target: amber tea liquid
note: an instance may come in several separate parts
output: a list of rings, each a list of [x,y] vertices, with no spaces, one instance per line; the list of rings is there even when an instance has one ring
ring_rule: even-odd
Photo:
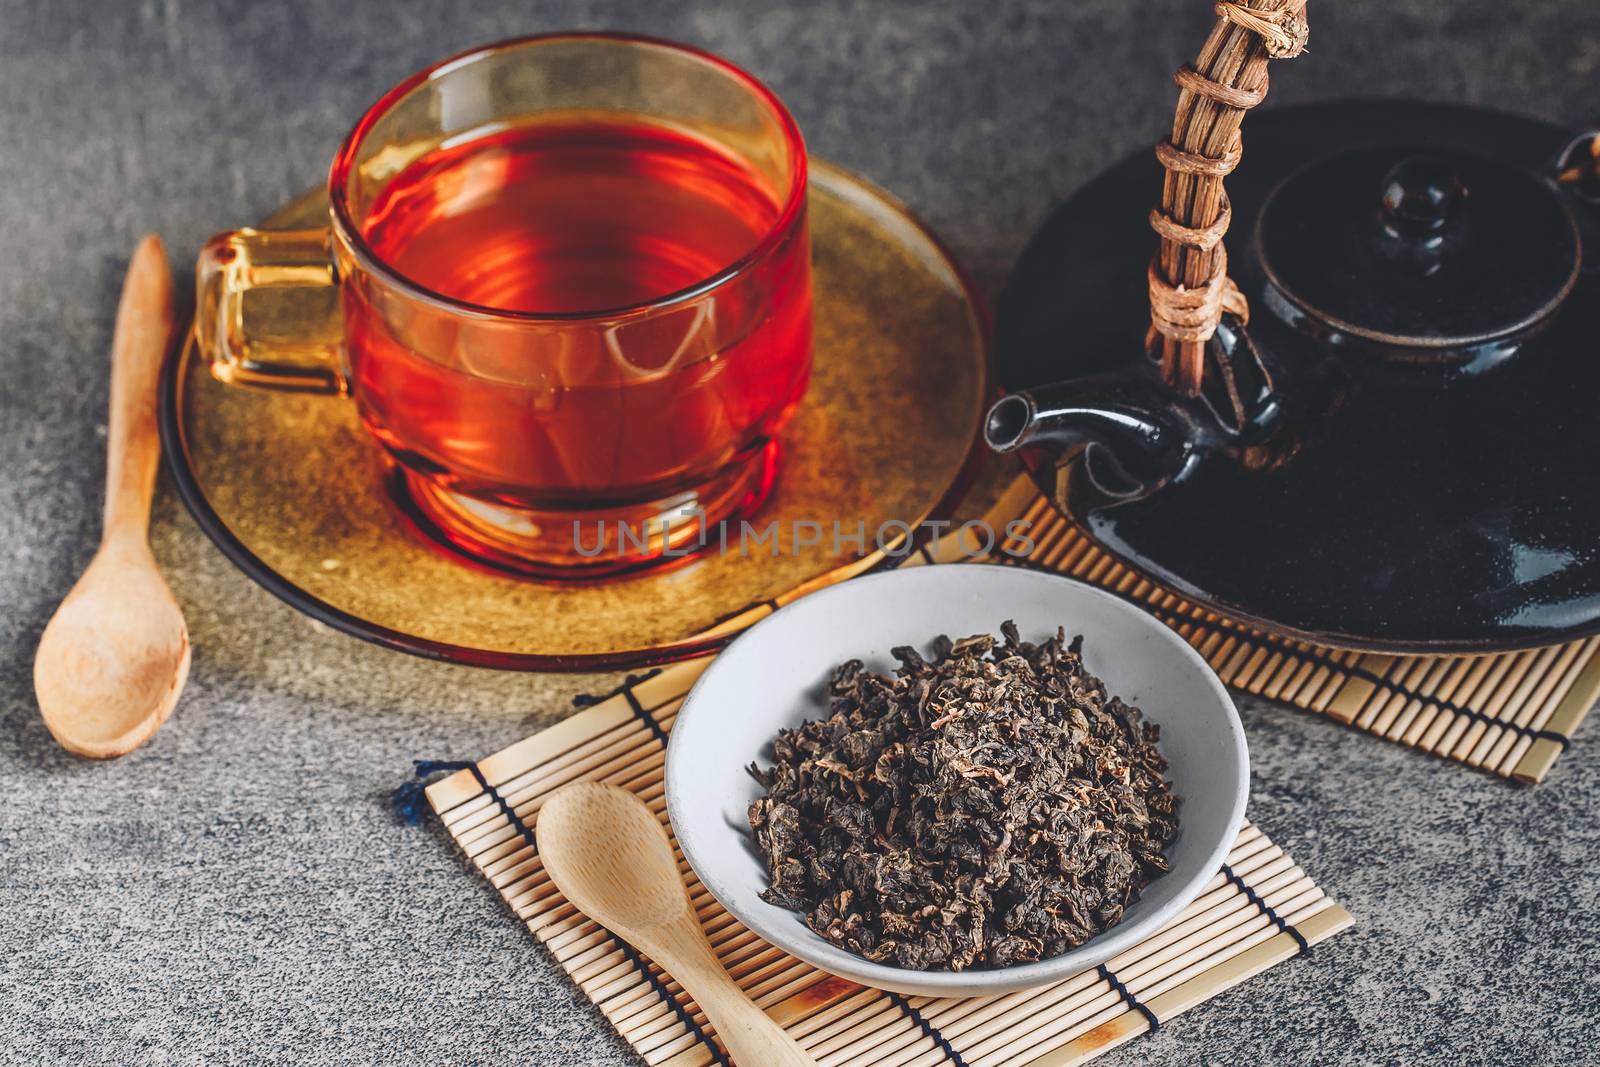
[[[480,136],[456,137],[410,163],[384,185],[362,220],[361,235],[379,262],[437,295],[499,313],[525,313],[521,321],[434,312],[429,304],[387,302],[380,286],[345,285],[350,385],[365,423],[425,493],[439,493],[427,507],[452,509],[450,526],[468,525],[479,514],[504,527],[498,507],[535,510],[531,525],[563,523],[569,514],[643,518],[660,508],[696,503],[710,511],[750,508],[771,485],[775,435],[806,389],[811,353],[809,250],[803,216],[782,227],[783,192],[722,147],[680,129],[617,116],[592,114],[536,121]],[[660,300],[683,292],[682,308]]]

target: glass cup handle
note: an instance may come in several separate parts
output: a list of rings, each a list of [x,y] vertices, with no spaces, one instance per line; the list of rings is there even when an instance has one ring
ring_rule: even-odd
[[[202,248],[197,265],[196,329],[198,346],[214,377],[221,382],[287,391],[335,395],[347,392],[341,357],[341,341],[325,339],[250,339],[244,330],[243,297],[253,289],[329,289],[339,284],[329,250],[330,232],[325,228],[298,230],[259,230],[247,228],[216,235]]]

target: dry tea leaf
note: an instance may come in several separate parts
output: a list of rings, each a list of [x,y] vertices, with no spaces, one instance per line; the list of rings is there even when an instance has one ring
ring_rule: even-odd
[[[1116,924],[1145,885],[1169,869],[1162,850],[1177,834],[1177,802],[1164,777],[1166,765],[1156,746],[1160,731],[1083,669],[1080,637],[1067,646],[1063,630],[1039,645],[1022,642],[1014,623],[1006,622],[1001,643],[989,635],[935,641],[932,663],[907,646],[893,650],[901,665],[891,677],[870,672],[856,659],[835,668],[830,683],[831,715],[777,736],[772,768],[749,767],[768,794],[750,806],[749,819],[770,876],[765,900],[802,913],[811,928],[830,942],[872,961],[918,970],[993,968],[1058,956]]]

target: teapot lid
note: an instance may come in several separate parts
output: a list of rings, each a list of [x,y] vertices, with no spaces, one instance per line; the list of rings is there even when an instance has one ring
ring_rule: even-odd
[[[1457,149],[1361,148],[1318,160],[1285,178],[1262,206],[1256,247],[1270,286],[1306,315],[1333,330],[1390,345],[1441,348],[1475,344],[1527,328],[1557,308],[1576,282],[1581,259],[1580,235],[1568,207],[1550,181],[1488,156]]]

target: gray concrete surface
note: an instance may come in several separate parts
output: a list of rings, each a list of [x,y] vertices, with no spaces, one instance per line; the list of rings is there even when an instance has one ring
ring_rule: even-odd
[[[429,59],[499,36],[571,26],[635,28],[708,45],[759,72],[793,105],[814,150],[886,184],[931,221],[993,294],[1032,226],[1107,161],[1150,142],[1170,117],[1170,69],[1202,39],[1210,3],[1031,0],[779,4],[570,0],[509,4],[0,0],[0,718],[0,1064],[605,1064],[631,1058],[434,828],[402,829],[383,804],[413,756],[480,756],[526,734],[605,679],[498,675],[404,659],[314,626],[237,574],[214,552],[172,579],[194,633],[194,674],[176,716],[149,747],[110,766],[81,763],[57,751],[35,714],[29,671],[36,636],[94,547],[102,467],[104,364],[121,267],[138,234],[157,229],[184,262],[210,232],[252,220],[319,178],[346,125],[386,86]],[[1245,701],[1256,774],[1251,814],[1361,920],[1308,960],[1279,968],[1102,1061],[1108,1064],[1585,1064],[1599,1061],[1600,726],[1592,722],[1544,786],[1525,789],[1288,711]],[[1317,0],[1311,55],[1275,75],[1273,103],[1352,94],[1408,94],[1495,104],[1579,124],[1600,118],[1600,9],[1589,0],[1516,6],[1477,0]]]

